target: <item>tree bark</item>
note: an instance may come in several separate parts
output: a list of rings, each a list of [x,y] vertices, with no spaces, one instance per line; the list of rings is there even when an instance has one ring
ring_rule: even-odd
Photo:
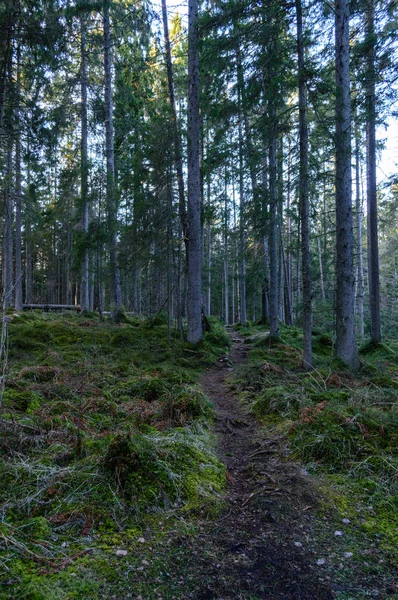
[[[16,201],[15,224],[15,309],[19,312],[23,307],[23,289],[22,266],[22,184],[21,161],[21,127],[20,108],[21,86],[21,51],[20,44],[18,44],[17,51],[17,60],[16,111],[16,136],[15,167]]]
[[[240,322],[242,325],[246,325],[247,319],[246,296],[246,247],[245,224],[245,198],[244,191],[243,168],[243,140],[241,119],[241,115],[239,115],[239,122],[238,126],[239,130],[239,199],[240,203],[239,218],[239,288],[240,310]]]
[[[362,230],[363,212],[361,196],[360,175],[360,139],[359,128],[356,119],[355,144],[355,166],[356,182],[355,186],[356,192],[356,226],[357,234],[356,238],[357,244],[358,268],[357,285],[357,308],[359,323],[359,333],[362,339],[364,335],[364,282],[363,259],[362,236]]]
[[[335,0],[335,18],[336,102],[336,260],[336,355],[351,368],[359,368],[358,352],[355,335],[354,300],[353,241],[352,199],[351,180],[351,122],[350,89],[349,38],[349,0]]]
[[[3,253],[3,273],[4,305],[6,308],[12,306],[13,302],[13,242],[12,219],[13,210],[12,201],[12,140],[10,140],[7,152],[6,159],[5,205],[4,226]]]
[[[374,0],[368,0],[366,19],[366,36],[369,47],[367,55],[366,112],[366,139],[367,191],[367,208],[369,272],[369,293],[371,324],[371,342],[376,343],[381,342],[380,303],[379,260],[378,237],[377,194],[376,169],[376,105],[375,82],[376,78],[375,65],[375,53]]]
[[[81,153],[81,203],[83,239],[84,248],[83,253],[83,258],[81,270],[81,283],[80,290],[81,296],[80,301],[82,310],[89,310],[90,306],[89,289],[89,259],[88,236],[89,220],[88,197],[88,128],[87,105],[87,62],[86,39],[86,24],[85,17],[83,14],[80,18],[81,50]]]
[[[303,28],[302,5],[301,0],[296,0],[297,30],[298,69],[299,91],[299,128],[300,150],[299,191],[299,199],[301,226],[302,272],[303,290],[303,362],[304,368],[308,369],[312,368],[312,288],[310,242],[309,197],[308,145],[307,101],[304,48],[303,39]]]
[[[179,200],[179,211],[183,232],[185,246],[187,243],[187,216],[184,184],[182,150],[181,139],[177,114],[175,98],[174,81],[172,61],[168,24],[167,9],[166,0],[162,0],[162,11],[164,35],[167,73],[169,94],[169,99],[172,117],[174,145],[175,159],[175,165],[177,177]]]
[[[212,237],[212,233],[210,217],[210,212],[207,220],[206,237],[207,248],[206,265],[207,270],[206,303],[206,308],[207,316],[210,316],[211,312],[211,266],[212,256],[211,249]],[[207,204],[210,209],[210,189],[211,191],[210,182],[210,174],[207,177]]]
[[[6,34],[7,38],[5,52],[0,77],[0,129],[3,125],[4,114],[5,108],[5,104],[7,89],[7,81],[10,71],[10,63],[12,59],[15,15],[13,7],[11,9],[12,2],[5,2],[9,5],[6,7],[7,15],[7,29]]]
[[[198,0],[189,0],[188,11],[188,200],[187,223],[188,230],[187,251],[188,280],[187,311],[188,328],[187,337],[189,342],[195,344],[201,341],[203,336],[202,331],[201,309],[202,303],[201,293],[202,263],[201,200],[200,157],[200,126],[199,103],[199,51],[198,44],[199,40],[198,23]]]
[[[228,207],[227,184],[227,178],[225,172],[225,188],[224,192],[225,196],[224,211],[224,283],[225,287],[224,296],[224,306],[225,324],[229,326],[229,271],[228,248]]]
[[[278,189],[277,191],[277,171],[276,156],[277,142],[275,132],[272,132],[272,137],[269,148],[269,188],[270,196],[269,219],[270,228],[269,229],[269,249],[270,271],[269,308],[270,332],[270,336],[274,338],[279,338],[278,307],[278,266],[277,221]],[[275,107],[271,106],[271,111],[270,115],[271,123],[275,123],[276,115]]]
[[[122,302],[118,256],[117,231],[117,208],[115,184],[114,139],[113,114],[112,85],[112,62],[110,12],[110,0],[104,0],[103,11],[104,47],[105,118],[106,142],[106,170],[107,174],[106,187],[107,211],[109,246],[109,261],[111,280],[111,285],[110,296],[113,314],[117,317],[118,312],[122,309]]]

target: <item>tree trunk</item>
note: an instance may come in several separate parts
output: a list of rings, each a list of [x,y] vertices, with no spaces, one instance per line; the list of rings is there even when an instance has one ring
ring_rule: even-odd
[[[367,72],[366,95],[367,108],[366,113],[366,134],[367,196],[369,263],[369,293],[371,324],[371,339],[373,343],[381,342],[380,302],[379,261],[378,237],[377,196],[376,167],[376,106],[375,83],[376,76],[375,67],[375,55],[374,0],[368,0],[366,19],[366,36],[369,47],[367,58]]]
[[[15,14],[14,9],[10,6],[6,6],[7,16],[7,29],[6,34],[7,38],[5,51],[0,76],[0,129],[3,125],[3,120],[4,116],[7,87],[7,79],[11,71],[10,64],[12,60]],[[7,3],[12,5],[12,1]]]
[[[81,295],[80,302],[82,310],[89,310],[90,306],[89,291],[89,259],[88,236],[89,219],[88,200],[88,129],[87,106],[87,62],[86,39],[86,24],[84,14],[80,18],[81,48],[81,147],[81,199],[82,227],[84,239],[83,242],[84,247],[81,271]]]
[[[360,139],[359,128],[356,121],[355,144],[355,162],[356,184],[356,226],[357,234],[356,238],[357,244],[358,268],[357,285],[357,308],[359,323],[359,333],[362,339],[364,335],[364,283],[363,260],[362,235],[362,228],[363,214],[360,184]]]
[[[207,249],[206,264],[207,269],[206,304],[206,311],[208,317],[211,313],[211,264],[212,256],[211,251],[212,235],[210,215],[210,211],[209,211],[207,223],[206,234]],[[210,176],[208,173],[207,180],[207,205],[210,210],[211,203],[211,193]]]
[[[168,24],[167,9],[166,0],[162,0],[162,11],[165,47],[167,73],[169,94],[169,99],[172,117],[174,144],[175,162],[177,177],[179,200],[179,212],[182,225],[185,245],[187,244],[187,217],[185,197],[181,140],[177,115],[174,86],[174,81],[172,60]]]
[[[23,290],[22,267],[22,184],[21,161],[21,129],[20,108],[21,86],[21,51],[20,44],[18,44],[17,51],[17,61],[16,112],[16,143],[15,166],[16,200],[15,225],[15,309],[19,312],[23,307]]]
[[[110,297],[113,315],[117,318],[117,314],[122,310],[122,302],[118,258],[117,235],[117,209],[115,183],[114,142],[113,111],[112,88],[112,66],[111,37],[110,16],[109,12],[110,6],[110,0],[104,0],[103,11],[104,43],[104,58],[105,110],[106,148],[106,169],[107,175],[106,188],[107,210],[109,245],[109,261],[111,280],[111,284]]]
[[[239,281],[240,313],[240,323],[245,326],[247,321],[246,296],[246,247],[245,224],[245,202],[244,191],[243,168],[243,140],[241,119],[239,114],[239,198],[240,202],[239,221]]]
[[[25,220],[25,303],[30,304],[33,298],[33,270],[32,241],[32,235],[30,217],[27,213]],[[30,147],[29,136],[28,134],[28,143],[27,153],[28,157],[27,162],[27,181],[28,203],[30,199],[31,189]]]
[[[298,69],[299,87],[299,126],[300,148],[299,193],[299,199],[301,226],[302,275],[303,287],[303,347],[304,351],[303,360],[304,368],[308,369],[312,368],[312,290],[310,242],[309,197],[308,144],[307,103],[305,64],[303,37],[302,0],[296,0],[297,28]]]
[[[263,253],[264,275],[262,290],[262,320],[264,324],[269,322],[269,243],[269,220],[268,222],[269,214],[267,203],[268,177],[268,167],[267,144],[264,137],[263,144],[262,177],[262,206],[263,234],[262,240]]]
[[[199,106],[199,51],[198,44],[199,40],[198,23],[198,0],[189,0],[188,25],[188,201],[187,222],[188,230],[187,251],[188,281],[187,314],[188,326],[187,337],[189,342],[195,344],[202,340],[202,329],[201,308],[202,304],[201,291],[202,270],[201,197],[200,162],[200,129]]]
[[[12,220],[13,209],[12,202],[12,141],[9,141],[9,146],[6,157],[5,207],[4,224],[3,255],[3,274],[4,304],[5,308],[12,306],[13,302],[13,243]]]
[[[275,134],[273,131],[269,149],[269,190],[270,194],[269,221],[270,226],[269,233],[269,249],[270,271],[269,308],[270,332],[271,337],[275,338],[279,338],[278,309],[278,266],[277,221],[277,216],[278,194],[276,177],[277,173],[276,155],[277,143]],[[276,116],[274,107],[271,107],[271,122],[274,123]]]
[[[353,241],[352,206],[351,173],[351,122],[350,89],[349,38],[349,0],[335,0],[336,71],[336,224],[336,355],[351,368],[359,368],[358,352],[355,335],[354,300]]]
[[[326,300],[325,288],[324,281],[324,273],[322,257],[322,253],[320,240],[319,236],[317,241],[318,247],[318,255],[319,261],[320,277],[321,297],[323,302],[327,301]]]
[[[224,282],[225,286],[224,297],[224,306],[225,324],[229,326],[229,271],[228,248],[228,205],[227,188],[226,173],[225,175],[225,187],[224,222]]]

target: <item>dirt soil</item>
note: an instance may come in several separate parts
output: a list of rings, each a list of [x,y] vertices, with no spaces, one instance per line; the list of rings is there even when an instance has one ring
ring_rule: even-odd
[[[287,448],[283,438],[261,431],[255,418],[245,412],[228,384],[231,370],[246,360],[248,348],[235,332],[231,332],[233,345],[230,355],[219,359],[217,366],[207,371],[201,378],[202,388],[216,405],[216,430],[220,457],[227,466],[228,486],[225,509],[215,520],[203,522],[198,537],[173,540],[176,558],[178,554],[177,545],[185,545],[184,583],[190,591],[180,598],[193,598],[197,600],[266,599],[326,600],[334,597],[332,586],[317,565],[317,556],[312,546],[313,511],[319,495],[311,479],[300,466],[287,459]],[[187,544],[192,546],[187,556]]]

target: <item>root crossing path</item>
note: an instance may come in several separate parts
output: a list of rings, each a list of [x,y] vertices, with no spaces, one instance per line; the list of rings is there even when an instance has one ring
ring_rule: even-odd
[[[230,332],[234,342],[230,355],[218,361],[217,366],[206,372],[201,380],[202,388],[215,404],[219,455],[227,467],[228,486],[225,510],[213,520],[204,522],[192,549],[194,564],[187,560],[186,573],[193,584],[188,597],[199,600],[212,599],[251,599],[290,599],[325,600],[335,597],[328,582],[320,580],[317,557],[312,548],[312,510],[316,501],[316,492],[310,478],[300,466],[287,459],[287,450],[284,438],[261,431],[255,418],[245,412],[228,384],[230,372],[246,360],[247,346],[234,332]]]

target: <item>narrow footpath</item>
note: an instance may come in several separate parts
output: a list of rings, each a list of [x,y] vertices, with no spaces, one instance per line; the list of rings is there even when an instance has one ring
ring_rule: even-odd
[[[282,599],[330,600],[334,595],[327,581],[321,581],[314,554],[311,549],[311,534],[312,512],[317,496],[311,480],[301,467],[286,459],[287,450],[283,438],[261,431],[254,417],[246,413],[228,385],[229,373],[246,360],[248,347],[236,333],[231,331],[233,346],[230,354],[220,359],[215,367],[206,372],[201,379],[201,386],[216,406],[216,429],[219,453],[227,468],[228,486],[225,511],[214,520],[204,522],[199,536],[195,537],[191,560],[187,560],[186,573],[192,585],[189,597],[197,600]]]

